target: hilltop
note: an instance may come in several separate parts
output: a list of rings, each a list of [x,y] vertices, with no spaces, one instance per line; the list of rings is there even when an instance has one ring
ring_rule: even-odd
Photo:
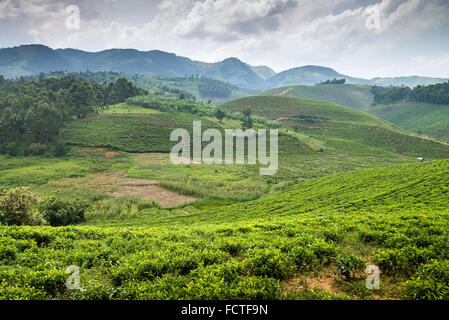
[[[77,72],[94,71],[110,71],[133,75],[137,74],[151,76],[182,77],[196,75],[207,77],[231,83],[247,93],[255,93],[262,90],[290,85],[313,85],[319,82],[334,78],[345,78],[348,83],[378,85],[386,86],[391,85],[412,85],[436,83],[448,81],[449,79],[421,77],[406,77],[363,79],[342,74],[328,67],[310,65],[292,68],[276,74],[273,70],[266,66],[253,66],[234,57],[229,58],[213,63],[205,63],[159,50],[141,51],[134,49],[110,49],[97,52],[89,52],[68,48],[55,50],[43,45],[23,45],[16,47],[0,49],[0,73],[7,78],[13,78],[24,76],[37,75],[42,72],[59,71]]]

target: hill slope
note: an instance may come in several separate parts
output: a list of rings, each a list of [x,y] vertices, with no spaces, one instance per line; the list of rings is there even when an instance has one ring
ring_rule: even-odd
[[[372,86],[366,85],[336,84],[329,84],[331,85],[307,86],[290,86],[277,88],[264,91],[259,95],[271,95],[290,96],[314,99],[317,100],[321,100],[351,107],[357,109],[362,109],[371,104],[373,100],[373,96],[370,91]]]
[[[198,212],[160,210],[156,208],[144,208],[133,217],[109,220],[95,219],[95,215],[83,225],[64,227],[16,227],[0,226],[2,237],[2,267],[0,271],[0,297],[11,299],[174,299],[282,299],[288,293],[289,297],[303,299],[373,299],[378,298],[449,299],[447,235],[449,205],[449,160],[419,164],[412,164],[364,170],[304,181],[279,194],[249,202]],[[373,291],[365,289],[366,276],[347,279],[335,275],[332,271],[346,266],[355,259],[362,263],[373,262],[380,268],[382,283],[380,290]],[[66,267],[72,263],[80,266],[83,291],[65,289]],[[322,277],[329,279],[324,285],[318,280]]]
[[[374,105],[369,107],[367,111],[388,121],[412,132],[437,138],[445,141],[449,141],[449,106],[429,103],[420,103],[406,101],[388,105]]]
[[[220,106],[231,111],[241,111],[249,107],[254,114],[263,116],[278,120],[295,131],[322,141],[327,147],[352,154],[374,153],[383,151],[415,157],[445,158],[449,157],[449,146],[436,142],[427,140],[404,132],[381,119],[362,111],[335,104],[303,98],[276,96],[253,96],[228,102]]]
[[[348,83],[364,83],[368,84],[369,80],[354,78],[341,74],[334,70],[330,68],[318,66],[306,66],[294,68],[281,72],[267,79],[266,83],[267,87],[275,87],[293,85],[314,85],[320,81],[324,81],[335,78],[345,78]]]

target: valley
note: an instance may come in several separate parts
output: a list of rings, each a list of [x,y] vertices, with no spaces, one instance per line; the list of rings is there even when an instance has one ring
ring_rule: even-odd
[[[90,73],[89,87],[78,73],[73,79],[66,75],[34,80],[24,88],[41,87],[41,100],[70,101],[70,95],[76,96],[75,87],[92,88],[101,100],[86,101],[84,113],[55,102],[55,107],[67,113],[66,120],[58,122],[58,130],[37,148],[35,138],[23,132],[18,143],[5,140],[0,158],[0,243],[0,297],[4,299],[356,299],[446,299],[449,295],[447,232],[448,224],[449,144],[444,141],[446,137],[444,109],[435,105],[404,102],[393,104],[373,104],[372,86],[351,84],[283,87],[237,98],[218,104],[186,96],[177,83],[176,92],[150,82],[141,92],[130,84],[134,78],[140,84],[148,78],[128,76],[122,81],[118,74]],[[202,129],[224,130],[246,128],[278,130],[279,170],[272,176],[260,175],[261,164],[172,164],[169,153],[176,142],[169,139],[173,129],[182,128],[192,135],[194,121],[200,121]],[[373,263],[381,269],[381,288],[373,291],[365,287],[365,267]],[[80,268],[83,291],[67,290],[65,267],[75,265]],[[10,199],[22,202],[28,220],[12,223]],[[104,79],[110,77],[111,85],[100,90],[93,79]],[[18,84],[6,81],[5,92]],[[61,88],[59,93],[50,93],[57,82]],[[420,136],[416,128],[423,128],[421,133],[442,139]],[[3,124],[9,119],[1,113]],[[412,105],[417,112],[408,113]],[[23,120],[33,124],[28,116]]]

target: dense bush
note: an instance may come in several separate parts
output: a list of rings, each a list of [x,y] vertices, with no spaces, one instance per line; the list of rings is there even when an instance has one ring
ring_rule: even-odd
[[[345,255],[341,255],[337,258],[335,263],[336,265],[335,273],[339,275],[342,275],[346,277],[346,278],[350,278],[352,274],[353,274],[358,271],[362,271],[365,265],[364,260],[364,259],[354,254],[347,254]]]
[[[20,187],[18,188],[8,189],[0,191],[0,223],[7,225],[32,225],[41,223],[40,217],[36,212],[32,210],[33,206],[39,201],[37,195],[29,191],[28,187]]]
[[[429,263],[422,265],[412,280],[407,281],[405,284],[405,297],[409,299],[430,300],[434,300],[449,299],[449,260],[440,261],[434,260]]]
[[[84,216],[86,211],[90,206],[89,202],[82,200],[62,200],[55,195],[44,198],[39,204],[39,210],[42,215],[47,222],[52,226],[63,226],[71,224],[75,224],[84,221],[85,217]]]

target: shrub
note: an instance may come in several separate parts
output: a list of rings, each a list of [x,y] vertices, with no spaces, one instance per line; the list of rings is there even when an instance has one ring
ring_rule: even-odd
[[[75,224],[84,221],[84,216],[85,212],[90,206],[89,202],[82,200],[74,200],[66,201],[59,199],[57,196],[53,195],[46,198],[39,204],[39,208],[41,213],[48,223],[52,226],[63,226],[71,224]]]
[[[8,225],[33,225],[40,224],[41,220],[38,214],[32,211],[32,207],[38,202],[38,198],[36,194],[29,191],[28,187],[21,187],[19,188],[7,189],[0,191],[0,223]]]
[[[406,299],[433,300],[449,299],[449,260],[441,261],[433,260],[429,263],[421,266],[413,278],[405,283],[404,295],[405,294]]]
[[[280,250],[276,249],[255,249],[251,251],[251,256],[246,262],[248,267],[252,274],[256,276],[265,276],[275,278],[281,280],[286,279],[292,276],[294,271],[294,262],[288,257],[284,254],[282,254]]]
[[[342,255],[338,257],[337,258],[335,264],[336,262],[336,268],[335,272],[336,274],[345,276],[346,278],[350,278],[351,274],[355,273],[354,272],[363,270],[364,266],[365,266],[364,259],[354,254],[350,254],[345,255]]]

